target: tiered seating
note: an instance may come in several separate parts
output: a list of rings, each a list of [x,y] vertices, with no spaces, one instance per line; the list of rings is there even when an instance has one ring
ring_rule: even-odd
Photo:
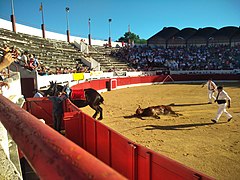
[[[117,58],[113,57],[110,56],[112,50],[114,50],[114,48],[107,48],[100,46],[91,46],[93,47],[89,48],[89,53],[93,58],[94,59],[100,63],[102,72],[103,71],[116,70],[126,69],[129,68],[128,64],[122,61],[119,61]]]
[[[45,66],[48,66],[49,68],[54,70],[57,67],[66,67],[75,69],[76,65],[76,61],[80,59],[82,55],[82,53],[72,45],[64,41],[46,39],[40,38],[42,37],[35,36],[19,33],[15,33],[11,31],[3,29],[0,28],[0,44],[6,43],[7,45],[11,46],[15,46],[21,50],[22,51],[28,50],[30,52],[28,53],[36,54],[38,57],[40,63]]]

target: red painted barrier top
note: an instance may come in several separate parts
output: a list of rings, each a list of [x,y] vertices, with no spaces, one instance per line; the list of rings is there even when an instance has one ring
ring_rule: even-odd
[[[23,109],[12,103],[11,101],[0,95],[0,120],[23,153],[26,158],[40,178],[41,179],[125,179],[124,177],[112,169],[66,138],[51,128],[40,121],[35,117]]]
[[[85,96],[85,94],[84,89],[77,89],[79,90],[74,89],[73,91],[72,89],[71,98],[71,99],[76,100],[81,100],[86,99]]]

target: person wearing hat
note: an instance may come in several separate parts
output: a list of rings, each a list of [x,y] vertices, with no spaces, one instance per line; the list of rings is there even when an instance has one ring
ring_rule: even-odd
[[[232,116],[231,114],[227,112],[226,107],[230,108],[231,100],[231,99],[227,93],[228,92],[224,91],[222,86],[218,86],[217,89],[218,92],[215,102],[219,103],[218,104],[218,109],[217,114],[215,118],[215,119],[210,120],[214,123],[217,123],[223,112],[225,113],[228,119],[228,122],[232,120]]]

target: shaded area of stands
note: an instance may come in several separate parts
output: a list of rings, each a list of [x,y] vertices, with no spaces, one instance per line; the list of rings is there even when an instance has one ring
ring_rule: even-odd
[[[135,69],[140,70],[151,70],[159,68],[178,71],[187,70],[227,70],[240,69],[240,44],[230,47],[228,45],[204,46],[190,46],[187,48],[182,46],[165,48],[163,47],[139,46],[121,48],[121,49],[112,53],[112,55],[121,59],[124,59],[132,65]]]
[[[210,27],[196,29],[192,28],[185,28],[181,30],[178,29],[174,27],[165,27],[160,31],[151,37],[147,40],[148,45],[155,45],[167,47],[170,46],[177,46],[181,45],[185,46],[194,45],[208,45],[225,44],[232,45],[236,44],[240,42],[240,27],[229,26],[218,29]]]

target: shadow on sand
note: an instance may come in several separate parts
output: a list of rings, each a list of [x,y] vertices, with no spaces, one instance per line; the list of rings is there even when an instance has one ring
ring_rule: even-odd
[[[207,105],[210,103],[196,103],[182,104],[178,104],[172,103],[166,106],[196,106],[203,105]]]
[[[188,124],[172,125],[165,126],[155,125],[146,125],[145,131],[146,130],[191,130],[196,127],[206,126],[210,125],[214,125],[228,123],[226,122],[220,122],[216,124],[211,122],[207,123],[200,123]]]
[[[124,119],[137,118],[139,117],[135,114],[127,116],[123,116]]]

